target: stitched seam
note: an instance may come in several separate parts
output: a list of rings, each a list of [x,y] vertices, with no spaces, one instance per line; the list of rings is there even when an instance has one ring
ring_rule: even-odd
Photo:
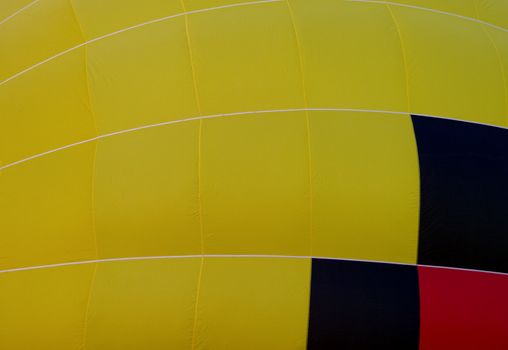
[[[167,20],[188,15],[236,7],[261,4],[279,2],[283,0],[262,0],[260,1],[250,2],[227,5],[210,8],[195,10],[183,13],[176,14],[156,19],[125,28],[100,36],[67,49],[55,55],[45,59],[13,75],[0,82],[0,86],[32,70],[63,55],[73,51],[83,46],[108,38],[124,32],[139,28],[144,26],[161,22]]]
[[[196,338],[198,321],[199,301],[201,290],[202,279],[204,264],[204,256],[202,255],[200,259],[200,265],[199,269],[197,285],[196,290],[196,301],[194,307],[194,316],[193,325],[192,336],[191,349],[195,349],[196,345],[197,337]]]
[[[308,178],[309,194],[309,255],[312,256],[313,252],[313,192],[312,163],[310,123],[309,112],[309,103],[306,88],[306,82],[304,68],[304,58],[301,41],[297,30],[294,12],[290,2],[290,0],[286,0],[286,2],[289,14],[297,48],[302,89],[302,93],[304,101],[305,113],[306,135],[308,162],[308,172],[309,180]],[[310,283],[312,274],[312,270],[310,267],[308,284],[310,287]],[[308,341],[308,332],[305,332],[305,345]],[[311,316],[307,312],[307,325]],[[309,306],[310,304],[310,290],[309,292]]]
[[[118,135],[169,125],[200,120],[219,118],[226,118],[242,116],[254,116],[267,113],[276,113],[297,112],[304,111],[304,108],[289,108],[291,109],[269,110],[260,110],[217,114],[204,116],[191,117],[184,119],[174,120],[158,123],[146,125],[105,134],[92,138],[65,145],[60,147],[39,153],[4,165],[0,167],[0,171],[56,152],[98,140]],[[364,113],[375,113],[395,115],[404,115],[413,114],[428,118],[432,118],[441,119],[491,127],[501,129],[508,130],[508,127],[454,118],[430,115],[422,113],[414,112],[379,110],[344,108],[308,108],[309,111],[330,111],[341,112]]]
[[[92,226],[94,245],[95,251],[95,255],[98,260],[99,257],[97,239],[96,227],[95,218],[95,198],[96,168],[97,148],[97,144],[95,144],[93,154],[91,182],[92,192],[91,204],[92,218]],[[96,114],[92,104],[91,93],[91,89],[89,77],[88,64],[88,50],[85,46],[84,50],[85,72],[88,105],[90,110],[91,117],[95,135],[95,137],[99,137]],[[84,32],[78,17],[74,8],[72,0],[69,0],[69,5],[72,11],[81,33],[81,36],[84,40]]]
[[[309,110],[309,104],[306,89],[306,82],[304,70],[304,61],[301,42],[296,26],[295,18],[293,10],[289,0],[286,0],[293,32],[294,34],[298,55],[300,76],[301,76],[302,93],[304,99],[306,132],[307,151],[308,157],[308,169],[309,177],[308,181],[309,191],[309,254],[312,255],[313,249],[313,194],[312,171],[311,141]]]
[[[501,54],[497,45],[492,36],[489,32],[487,26],[482,23],[480,25],[484,33],[488,39],[491,45],[495,51],[497,60],[499,64],[504,89],[505,111],[505,115],[506,123],[508,126],[508,82]],[[474,4],[476,15],[480,20],[479,9],[475,0]]]
[[[402,35],[400,26],[390,6],[387,3],[386,7],[395,26],[399,40],[400,44],[403,63],[406,88],[407,109],[408,113],[411,109],[410,97],[409,88],[409,83],[408,68],[406,51]]]
[[[481,23],[487,26],[506,32],[508,32],[508,29],[485,21],[470,17],[440,10],[424,7],[399,3],[386,1],[366,0],[344,0],[346,1],[360,3],[366,3],[379,4],[390,5],[409,8],[419,10],[455,17],[465,20]]]
[[[79,261],[33,266],[22,267],[0,270],[0,273],[9,273],[59,267],[90,264],[95,263],[110,263],[126,261],[139,261],[154,260],[177,259],[190,259],[213,258],[254,258],[277,259],[320,259],[344,261],[351,261],[371,263],[377,263],[408,266],[419,266],[444,269],[467,271],[504,275],[508,276],[508,273],[502,272],[483,270],[444,266],[397,262],[374,260],[331,257],[322,256],[290,255],[251,254],[207,254],[203,255],[185,255],[163,256],[138,256],[130,257],[108,258],[103,259]]]
[[[95,195],[96,173],[97,144],[94,144],[93,157],[91,171],[91,214],[92,236],[95,252],[96,259],[99,259],[96,225]],[[92,105],[91,92],[88,67],[88,47],[84,47],[85,78],[87,93],[88,105],[89,105],[95,136],[96,138],[99,134],[97,124],[95,111]],[[82,345],[82,349],[86,349],[86,342],[88,331],[88,319],[90,306],[94,287],[97,268],[97,264],[95,264],[93,268],[84,316],[84,323]],[[85,40],[84,32],[74,7],[72,0],[69,0],[69,5],[80,30],[82,40]]]
[[[13,18],[22,12],[26,10],[41,0],[36,0],[22,7],[10,15],[6,17],[0,21],[0,25],[4,24],[5,23]]]
[[[94,263],[90,284],[88,292],[86,305],[85,310],[84,322],[85,326],[84,328],[83,335],[82,345],[81,349],[86,349],[86,341],[88,333],[88,327],[89,317],[90,307],[94,289],[96,279],[96,275],[98,267],[98,263]]]
[[[194,313],[192,334],[191,343],[191,349],[195,349],[196,341],[198,319],[199,301],[201,290],[202,279],[204,264],[204,238],[202,200],[202,180],[201,176],[202,156],[202,136],[203,120],[200,118],[198,128],[198,153],[197,166],[198,210],[200,239],[200,249],[201,255],[200,264],[196,289],[196,295],[194,307]],[[186,39],[193,82],[193,87],[196,105],[198,111],[198,115],[202,115],[202,110],[200,100],[194,60],[190,36],[188,16],[187,14],[184,16]],[[185,2],[184,0],[180,0],[181,5],[184,12],[187,13]]]
[[[407,55],[407,51],[404,42],[400,25],[390,5],[386,4],[387,9],[394,24],[395,25],[400,44],[403,63],[404,72],[406,88],[407,109],[410,116],[411,108],[410,87],[409,78],[409,73]],[[420,228],[420,191],[418,194],[418,210],[416,210],[416,216],[417,228],[416,232],[419,232]],[[414,148],[416,160],[419,156],[419,155],[416,143],[416,136],[413,125],[410,121],[412,130],[415,149]],[[419,243],[419,239],[417,234],[416,246],[414,253],[415,261],[418,261]],[[420,181],[420,164],[417,160],[417,169],[418,189],[421,186]]]

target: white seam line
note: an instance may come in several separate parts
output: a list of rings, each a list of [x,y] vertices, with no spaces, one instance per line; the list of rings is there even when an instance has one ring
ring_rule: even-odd
[[[476,269],[463,268],[455,267],[440,266],[423,264],[417,264],[416,266],[424,267],[426,268],[447,269],[455,270],[459,271],[470,272],[484,273],[493,274],[497,275],[508,276],[508,273],[502,272],[493,271]]]
[[[482,20],[458,14],[435,9],[418,6],[405,4],[394,2],[387,1],[369,0],[345,0],[351,2],[366,3],[381,4],[390,5],[415,9],[419,10],[423,10],[429,12],[446,15],[474,22],[486,25],[499,30],[506,32],[508,32],[508,29]]]
[[[176,255],[154,256],[127,257],[98,259],[51,264],[43,265],[22,267],[0,270],[0,274],[5,273],[53,268],[70,266],[112,262],[131,261],[163,260],[178,259],[190,259],[213,258],[251,258],[274,259],[314,259],[355,262],[372,263],[395,265],[420,267],[444,269],[493,274],[499,275],[508,276],[508,273],[484,270],[461,268],[456,267],[440,266],[408,263],[384,261],[344,258],[300,255],[281,255],[259,254],[196,254],[194,255]]]
[[[4,170],[11,167],[37,158],[80,145],[106,138],[113,136],[162,126],[200,120],[247,115],[252,115],[274,113],[296,112],[313,111],[330,111],[343,112],[366,113],[373,113],[399,115],[414,115],[429,118],[433,118],[467,123],[503,129],[508,131],[508,127],[494,125],[478,122],[438,116],[428,115],[419,113],[398,111],[378,110],[343,108],[288,108],[290,109],[267,110],[248,111],[216,114],[204,116],[191,117],[184,119],[173,120],[159,123],[152,124],[116,131],[73,143],[43,152],[0,166],[0,171]]]
[[[0,25],[1,25],[8,21],[20,13],[29,8],[41,0],[35,0],[19,9],[13,13],[2,20],[0,21]]]
[[[210,8],[194,10],[177,14],[171,15],[145,22],[106,34],[82,43],[67,49],[55,55],[45,59],[11,76],[0,82],[0,86],[44,64],[65,54],[75,50],[81,47],[112,36],[134,29],[147,25],[156,23],[170,19],[192,14],[205,12],[228,8],[258,4],[280,2],[284,0],[261,0],[259,1],[249,2],[226,5]],[[439,10],[416,6],[384,1],[366,0],[345,0],[350,2],[369,3],[385,4],[422,10],[457,17],[466,20],[484,24],[502,31],[508,32],[508,29],[498,26],[488,22],[473,18]],[[20,12],[28,8],[40,0],[35,0],[35,1],[27,5],[1,21],[0,25],[13,17]]]
[[[41,61],[11,76],[0,82],[0,86],[32,70],[40,66],[61,56],[78,49],[84,46],[101,40],[115,35],[141,27],[152,24],[175,18],[193,14],[206,12],[229,8],[268,3],[280,2],[283,0],[263,0],[259,1],[239,3],[203,9],[189,11],[167,16],[145,22],[125,28],[106,34],[84,42],[63,51]]]

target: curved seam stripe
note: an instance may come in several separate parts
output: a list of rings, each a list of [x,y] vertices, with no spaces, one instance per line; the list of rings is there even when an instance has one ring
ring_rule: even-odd
[[[93,297],[95,286],[97,271],[98,264],[94,263],[93,270],[88,291],[84,316],[84,325],[82,341],[82,345],[81,349],[86,349],[88,332],[89,328],[88,326],[90,313],[91,303]]]
[[[97,259],[99,256],[97,239],[96,220],[95,195],[96,180],[97,150],[96,144],[93,151],[93,157],[91,171],[91,208],[92,222],[93,236],[95,251],[95,255]],[[90,109],[90,113],[92,124],[93,124],[94,134],[98,136],[99,134],[97,123],[97,119],[92,100],[92,91],[90,85],[90,80],[88,66],[88,51],[86,46],[84,51],[85,65],[85,70],[86,90],[88,105]],[[69,1],[69,5],[80,31],[82,39],[85,40],[84,31],[78,17],[74,6],[72,1]]]
[[[412,110],[411,103],[410,84],[408,63],[406,46],[405,46],[401,27],[390,4],[385,4],[386,8],[393,23],[399,40],[401,52],[401,57],[403,65],[405,86],[406,96],[407,110],[410,111]],[[415,175],[415,178],[418,179],[418,188],[421,188],[420,181],[420,165],[418,148],[416,145],[416,134],[413,126],[411,120],[410,122],[415,144],[415,158],[418,159],[417,163],[418,171]],[[421,191],[418,191],[418,198],[417,202],[418,208],[416,211],[418,227],[418,233],[420,229],[420,207],[421,198],[420,200]],[[420,243],[417,237],[414,255],[418,260],[419,245]]]
[[[312,256],[314,241],[313,237],[314,209],[313,211],[314,205],[313,201],[314,195],[314,190],[312,166],[312,157],[311,134],[310,121],[308,107],[309,109],[309,101],[307,93],[304,57],[301,40],[298,32],[294,12],[290,0],[286,0],[289,17],[294,36],[297,52],[299,70],[300,74],[302,93],[305,110],[305,122],[308,163],[308,200],[308,246],[309,244],[308,254]],[[310,269],[309,276],[308,285],[310,285],[312,280],[312,269]],[[307,344],[309,335],[308,328],[305,334],[305,344]],[[310,313],[308,312],[306,316],[306,324],[309,324],[310,318]],[[309,292],[307,304],[310,305],[311,301],[311,297]]]
[[[96,176],[97,154],[97,145],[94,145],[92,165],[91,168],[91,194],[90,198],[91,202],[91,218],[93,241],[95,249],[95,258],[99,259],[98,242],[96,223],[96,211],[95,198]],[[88,331],[89,327],[89,319],[90,309],[97,271],[97,264],[93,264],[93,270],[87,295],[86,305],[83,319],[82,344],[81,348],[86,349]],[[85,64],[85,68],[86,90],[91,117],[95,135],[99,135],[97,124],[97,120],[93,106],[92,99],[92,94],[90,86],[90,81],[88,67],[88,49],[86,46],[84,50]],[[76,22],[80,30],[82,40],[85,40],[85,35],[83,29],[76,12],[73,2],[72,0],[68,2]]]
[[[199,120],[211,119],[225,117],[231,117],[247,115],[255,115],[271,113],[299,112],[304,111],[331,111],[344,112],[367,113],[374,113],[398,115],[418,115],[429,118],[435,118],[486,126],[508,130],[508,127],[493,125],[479,122],[463,120],[459,119],[408,112],[397,111],[379,110],[344,108],[287,108],[289,109],[266,110],[247,111],[216,114],[204,116],[191,117],[184,119],[174,120],[131,128],[117,131],[101,135],[88,139],[83,140],[33,155],[4,165],[0,167],[0,171],[31,160],[63,150],[91,142],[117,135],[168,125]]]
[[[411,109],[410,91],[408,63],[407,57],[406,53],[407,51],[405,47],[401,29],[399,23],[396,18],[390,5],[386,4],[387,10],[393,22],[399,40],[401,51],[401,56],[403,64],[405,81],[406,90],[407,110],[410,111]]]
[[[197,182],[198,194],[197,194],[199,222],[200,238],[200,254],[204,255],[204,233],[203,224],[202,185],[201,173],[202,161],[202,135],[203,121],[199,120],[197,139],[197,149],[198,153],[197,166]],[[192,77],[195,101],[198,113],[200,116],[202,114],[202,110],[200,100],[197,80],[190,35],[189,24],[189,19],[188,15],[185,15],[185,33],[187,46],[189,57],[189,61]],[[199,272],[197,277],[196,292],[194,304],[193,322],[191,344],[191,350],[195,349],[197,334],[198,315],[199,307],[199,300],[201,292],[202,279],[204,266],[204,258],[200,257],[200,263]],[[180,0],[183,12],[187,12],[185,4],[185,0]]]
[[[205,258],[203,253],[200,258],[200,265],[197,279],[196,292],[193,314],[193,324],[192,331],[191,346],[191,350],[194,350],[196,347],[198,328],[199,301],[200,296],[202,287],[203,274],[204,264]]]
[[[296,48],[298,53],[298,65],[301,78],[302,92],[305,110],[305,122],[308,163],[308,175],[309,197],[309,221],[308,225],[309,235],[309,254],[313,254],[313,192],[314,194],[312,176],[312,155],[310,123],[309,113],[308,109],[309,105],[306,87],[306,82],[304,68],[304,58],[301,41],[296,27],[296,23],[293,9],[290,3],[290,0],[286,0],[290,20],[295,39]]]
[[[482,29],[492,46],[495,52],[497,60],[499,64],[504,90],[505,110],[505,115],[508,119],[508,82],[500,50],[499,50],[498,46],[492,36],[484,25],[482,25]]]
[[[67,49],[55,55],[45,59],[11,76],[0,82],[0,86],[50,61],[84,46],[109,37],[134,29],[174,18],[192,14],[217,10],[228,8],[258,4],[280,2],[284,0],[262,0],[252,2],[240,3],[221,6],[203,9],[189,11],[184,13],[175,14],[152,20],[128,27],[100,36]],[[345,0],[352,2],[386,4],[417,9],[452,16],[471,21],[484,24],[502,31],[508,32],[508,29],[498,26],[488,22],[473,18],[452,13],[428,8],[391,2],[370,0]]]
[[[4,24],[5,23],[13,18],[25,10],[29,8],[41,0],[35,0],[19,9],[10,15],[6,17],[0,21],[0,25]]]
[[[453,13],[435,9],[424,7],[399,3],[395,2],[386,1],[370,0],[344,0],[349,2],[366,3],[379,4],[390,5],[409,8],[419,10],[450,16],[486,25],[499,30],[506,32],[508,32],[508,29],[479,19]]]
[[[317,256],[283,255],[257,254],[196,254],[194,255],[178,255],[156,256],[123,257],[88,260],[42,265],[22,267],[0,270],[0,273],[6,273],[33,270],[90,264],[99,263],[130,261],[164,260],[175,259],[193,259],[216,258],[244,258],[279,259],[317,259],[343,261],[389,264],[393,265],[414,266],[464,271],[485,273],[508,276],[508,273],[484,270],[454,267],[419,264],[396,262],[371,260],[363,259],[355,259]]]
[[[41,61],[11,76],[0,82],[0,86],[36,68],[61,56],[80,48],[84,46],[121,33],[138,28],[148,25],[158,23],[163,21],[180,17],[193,14],[206,12],[229,8],[267,3],[279,2],[283,0],[263,0],[259,1],[240,3],[208,8],[189,11],[167,16],[145,22],[125,28],[109,33],[87,41],[67,49]]]

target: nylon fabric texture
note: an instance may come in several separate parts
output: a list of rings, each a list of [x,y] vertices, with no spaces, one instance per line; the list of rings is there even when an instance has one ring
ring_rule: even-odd
[[[501,330],[508,327],[502,295],[507,288],[508,242],[502,202],[506,189],[508,124],[508,6],[505,0],[144,0],[0,0],[0,348],[12,350],[245,349],[366,348],[373,346],[462,349],[461,333],[474,329],[473,343],[501,349],[507,343]],[[482,289],[464,296],[465,303],[491,326],[487,331],[475,319],[462,319],[456,305],[445,306],[455,288],[447,285],[445,275],[456,279],[464,289],[480,280]],[[443,156],[454,161],[443,165]]]

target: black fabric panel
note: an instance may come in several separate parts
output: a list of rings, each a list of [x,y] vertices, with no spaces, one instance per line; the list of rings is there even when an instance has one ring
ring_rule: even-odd
[[[419,250],[418,263],[495,271],[508,272],[508,130],[499,128],[464,122],[418,116],[412,116],[418,148],[420,164],[421,195]]]
[[[346,350],[350,349],[359,350],[366,349],[417,350],[419,342],[419,295],[417,270],[415,266],[317,259],[313,259],[308,341],[308,349],[314,350],[335,349]]]

